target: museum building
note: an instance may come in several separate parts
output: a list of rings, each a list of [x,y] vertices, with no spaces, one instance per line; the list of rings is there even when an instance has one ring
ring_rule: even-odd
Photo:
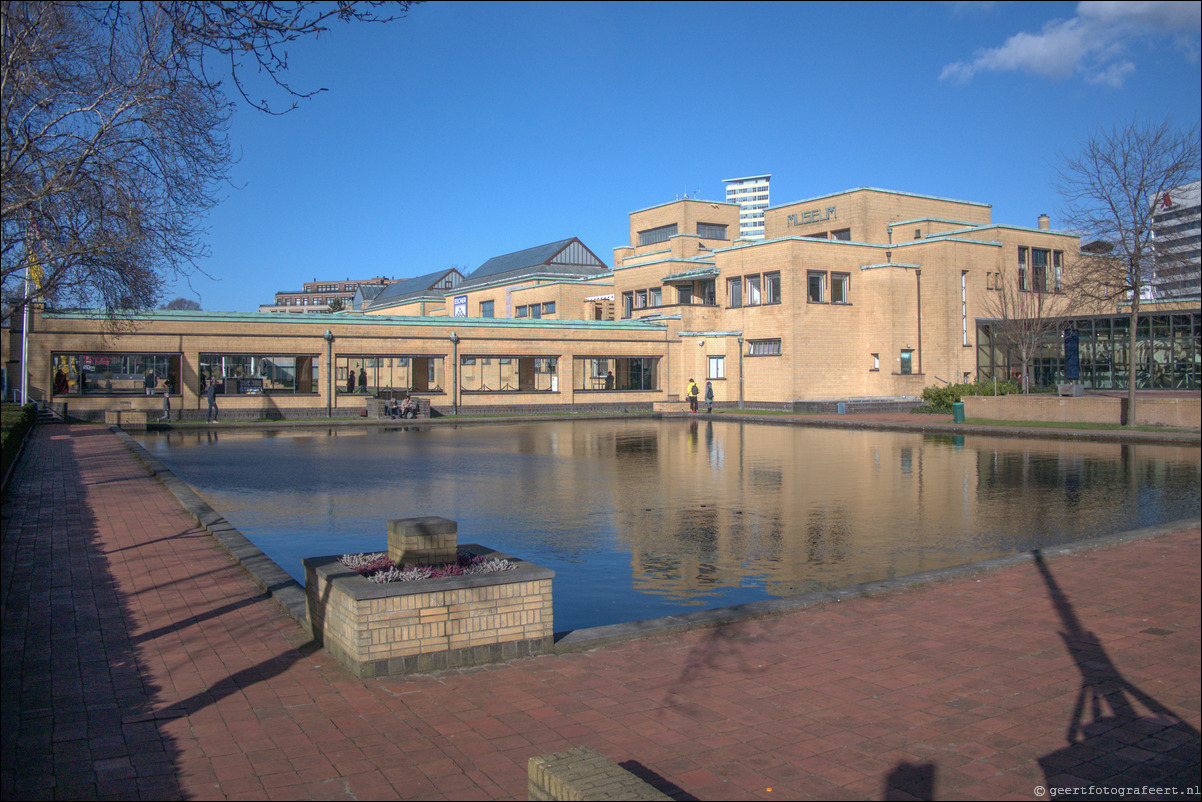
[[[158,311],[136,312],[118,333],[97,313],[33,308],[29,337],[29,382],[33,399],[68,403],[71,416],[96,419],[117,406],[157,412],[167,389],[176,419],[205,416],[204,388],[215,383],[223,418],[347,417],[361,414],[371,398],[409,393],[427,399],[434,412],[615,409],[637,410],[682,397],[688,379],[712,383],[718,407],[805,408],[806,403],[861,399],[914,400],[925,386],[977,376],[979,325],[994,316],[996,297],[1008,290],[1062,297],[1070,278],[1078,237],[1052,230],[1045,215],[1032,227],[995,224],[989,205],[863,187],[764,210],[765,239],[740,239],[740,205],[686,198],[630,213],[628,243],[615,248],[612,268],[575,237],[492,258],[465,277],[439,272],[389,285],[371,298],[358,294],[354,310],[330,315]],[[1193,387],[1197,387],[1197,301],[1169,321],[1179,362],[1192,363]],[[5,354],[9,377],[19,376],[19,342]]]

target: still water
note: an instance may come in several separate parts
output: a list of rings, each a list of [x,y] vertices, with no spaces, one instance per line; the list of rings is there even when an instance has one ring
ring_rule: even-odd
[[[607,420],[488,425],[149,434],[140,441],[278,564],[303,584],[303,557],[385,550],[387,519],[435,514],[458,521],[460,543],[479,543],[554,569],[554,611],[556,631],[650,618],[898,576],[1200,515],[1202,468],[1199,448],[866,431],[711,421]]]

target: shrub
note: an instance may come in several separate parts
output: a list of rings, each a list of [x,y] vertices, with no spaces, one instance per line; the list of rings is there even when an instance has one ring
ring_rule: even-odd
[[[0,405],[0,477],[7,472],[9,466],[15,458],[25,434],[32,428],[36,419],[36,406],[32,403],[21,406],[16,404],[7,403]]]
[[[944,413],[952,413],[952,405],[960,402],[964,396],[991,396],[995,394],[995,385],[993,380],[975,382],[930,386],[921,391],[924,406],[921,411]],[[1016,381],[997,381],[996,386],[996,395],[1006,395],[1022,392]]]

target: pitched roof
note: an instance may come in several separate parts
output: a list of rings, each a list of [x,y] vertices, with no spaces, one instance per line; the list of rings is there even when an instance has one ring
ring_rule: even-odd
[[[437,271],[416,277],[399,281],[384,287],[382,291],[371,300],[370,307],[375,308],[383,305],[394,304],[398,302],[428,294],[442,298],[446,290],[433,288],[451,272],[459,272],[452,268]]]
[[[491,258],[470,274],[457,289],[489,283],[504,279],[534,277],[585,278],[607,273],[611,270],[576,237],[566,239]]]

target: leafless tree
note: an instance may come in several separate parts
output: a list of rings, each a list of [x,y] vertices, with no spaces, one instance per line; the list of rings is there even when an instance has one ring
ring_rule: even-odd
[[[207,253],[202,225],[232,162],[227,126],[235,105],[223,94],[222,79],[230,77],[239,94],[259,110],[274,111],[266,99],[248,97],[243,77],[247,68],[268,75],[288,104],[314,93],[295,90],[285,81],[288,43],[321,34],[331,20],[385,21],[404,15],[411,4],[229,1],[225,2],[11,2],[0,3],[0,39],[2,43],[2,243],[0,254],[3,294],[8,301],[47,299],[61,305],[101,306],[111,311],[153,307],[168,279],[195,271],[197,259]],[[390,16],[376,16],[377,5]]]
[[[1134,425],[1138,368],[1136,341],[1138,313],[1154,269],[1165,269],[1177,255],[1156,248],[1153,219],[1158,203],[1168,191],[1199,179],[1199,124],[1187,130],[1178,130],[1167,120],[1156,125],[1133,121],[1109,131],[1099,130],[1084,143],[1079,154],[1063,157],[1058,173],[1059,190],[1064,202],[1063,218],[1069,228],[1080,234],[1085,244],[1072,267],[1069,290],[1080,300],[1109,310],[1127,303],[1130,319],[1127,352],[1128,376],[1128,425]]]
[[[1018,359],[1021,365],[1021,384],[1024,393],[1030,392],[1030,367],[1033,360],[1047,344],[1051,335],[1061,329],[1063,317],[1070,314],[1070,298],[1065,293],[1057,291],[1055,276],[1047,274],[1052,265],[1044,265],[1042,275],[1036,273],[1033,264],[1031,275],[1014,276],[999,273],[995,290],[987,296],[982,309],[985,316],[991,319],[990,329],[994,343]]]

